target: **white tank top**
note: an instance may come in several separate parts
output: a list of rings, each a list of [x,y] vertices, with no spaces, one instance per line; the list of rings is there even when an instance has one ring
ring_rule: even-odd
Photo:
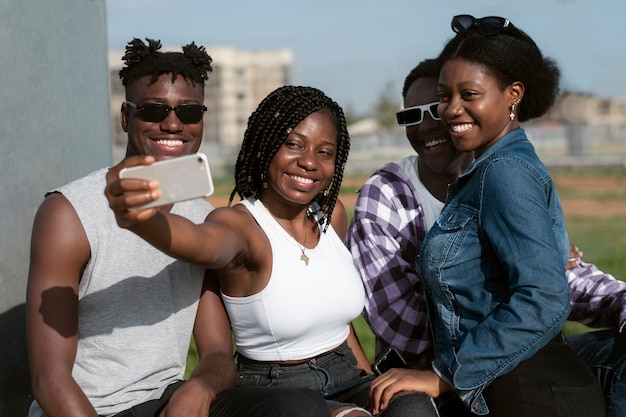
[[[330,225],[315,248],[305,250],[309,260],[308,266],[299,258],[302,254],[301,247],[280,225],[267,210],[260,201],[250,198],[241,202],[249,210],[268,237],[272,250],[272,273],[267,286],[259,293],[246,297],[233,297],[222,294],[231,323],[238,351],[248,358],[261,361],[299,360],[319,355],[336,347],[346,340],[349,333],[349,324],[363,311],[365,296],[362,282],[353,264],[351,254]]]

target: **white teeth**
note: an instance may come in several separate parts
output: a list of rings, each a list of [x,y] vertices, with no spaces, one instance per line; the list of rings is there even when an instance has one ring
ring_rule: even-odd
[[[447,142],[447,140],[445,139],[434,139],[436,140],[432,140],[425,142],[424,141],[424,146],[427,148],[433,147],[440,144]]]
[[[183,145],[183,141],[181,140],[158,140],[157,143],[162,145],[169,146],[179,146]]]
[[[456,133],[459,133],[464,132],[472,128],[473,126],[473,124],[469,123],[464,123],[466,124],[452,125],[451,126],[451,130]]]
[[[293,175],[291,177],[295,180],[299,182],[306,183],[313,183],[313,179],[301,177]]]

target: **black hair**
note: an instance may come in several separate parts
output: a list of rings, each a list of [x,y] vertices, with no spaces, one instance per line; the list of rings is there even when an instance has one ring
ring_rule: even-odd
[[[406,98],[409,89],[413,82],[420,78],[431,78],[438,79],[441,66],[437,59],[425,59],[412,69],[405,79],[402,91],[402,97]]]
[[[127,44],[125,54],[122,58],[126,66],[120,70],[119,75],[125,88],[140,77],[150,76],[153,84],[161,74],[172,74],[172,81],[175,81],[178,75],[204,86],[205,81],[209,78],[208,73],[212,71],[212,59],[207,53],[203,46],[198,47],[194,42],[182,47],[182,52],[160,52],[161,41],[146,38],[147,46],[141,39],[135,38]]]
[[[518,108],[518,120],[522,122],[538,117],[546,113],[555,101],[560,89],[560,71],[555,61],[548,57],[544,57],[535,42],[524,32],[511,24],[497,34],[486,36],[473,29],[458,34],[447,43],[438,59],[442,64],[451,59],[460,58],[482,66],[494,76],[502,89],[514,82],[518,81],[524,84],[525,88],[524,96]]]
[[[337,149],[334,174],[331,182],[325,190],[316,196],[314,200],[319,206],[318,210],[323,213],[319,221],[326,232],[337,199],[350,146],[350,140],[343,110],[339,105],[321,91],[312,87],[296,86],[283,86],[270,93],[250,116],[235,168],[235,187],[230,196],[229,205],[231,204],[235,193],[242,199],[253,196],[258,198],[262,192],[263,184],[266,180],[270,162],[286,139],[290,131],[313,112],[323,112],[329,115],[337,131]]]

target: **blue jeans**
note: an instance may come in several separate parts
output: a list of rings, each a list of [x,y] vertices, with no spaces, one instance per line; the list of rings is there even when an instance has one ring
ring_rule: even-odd
[[[587,364],[599,380],[604,394],[607,407],[607,417],[623,417],[626,412],[626,335],[620,334],[617,329],[604,330],[578,334],[566,337],[566,342]]]
[[[296,365],[285,365],[276,363],[253,361],[237,353],[237,387],[286,387],[310,389],[320,394],[353,380],[361,378],[363,371],[356,367],[357,361],[350,347],[345,342],[331,352],[323,354]],[[333,399],[327,399],[327,405],[330,410],[346,404],[354,404],[366,409],[367,403],[356,403],[348,393],[343,393],[340,401]],[[369,381],[353,389],[355,392],[368,385]]]

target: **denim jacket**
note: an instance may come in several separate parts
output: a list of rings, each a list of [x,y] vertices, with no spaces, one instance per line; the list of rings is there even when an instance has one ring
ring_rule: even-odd
[[[568,285],[564,272],[569,250],[569,242],[559,198],[547,170],[536,155],[522,128],[510,132],[495,143],[463,172],[456,183],[450,187],[447,204],[424,242],[420,259],[437,357],[432,364],[435,372],[455,389],[474,414],[485,415],[488,411],[482,392],[494,379],[511,371],[521,362],[533,355],[558,334],[569,313]]]

